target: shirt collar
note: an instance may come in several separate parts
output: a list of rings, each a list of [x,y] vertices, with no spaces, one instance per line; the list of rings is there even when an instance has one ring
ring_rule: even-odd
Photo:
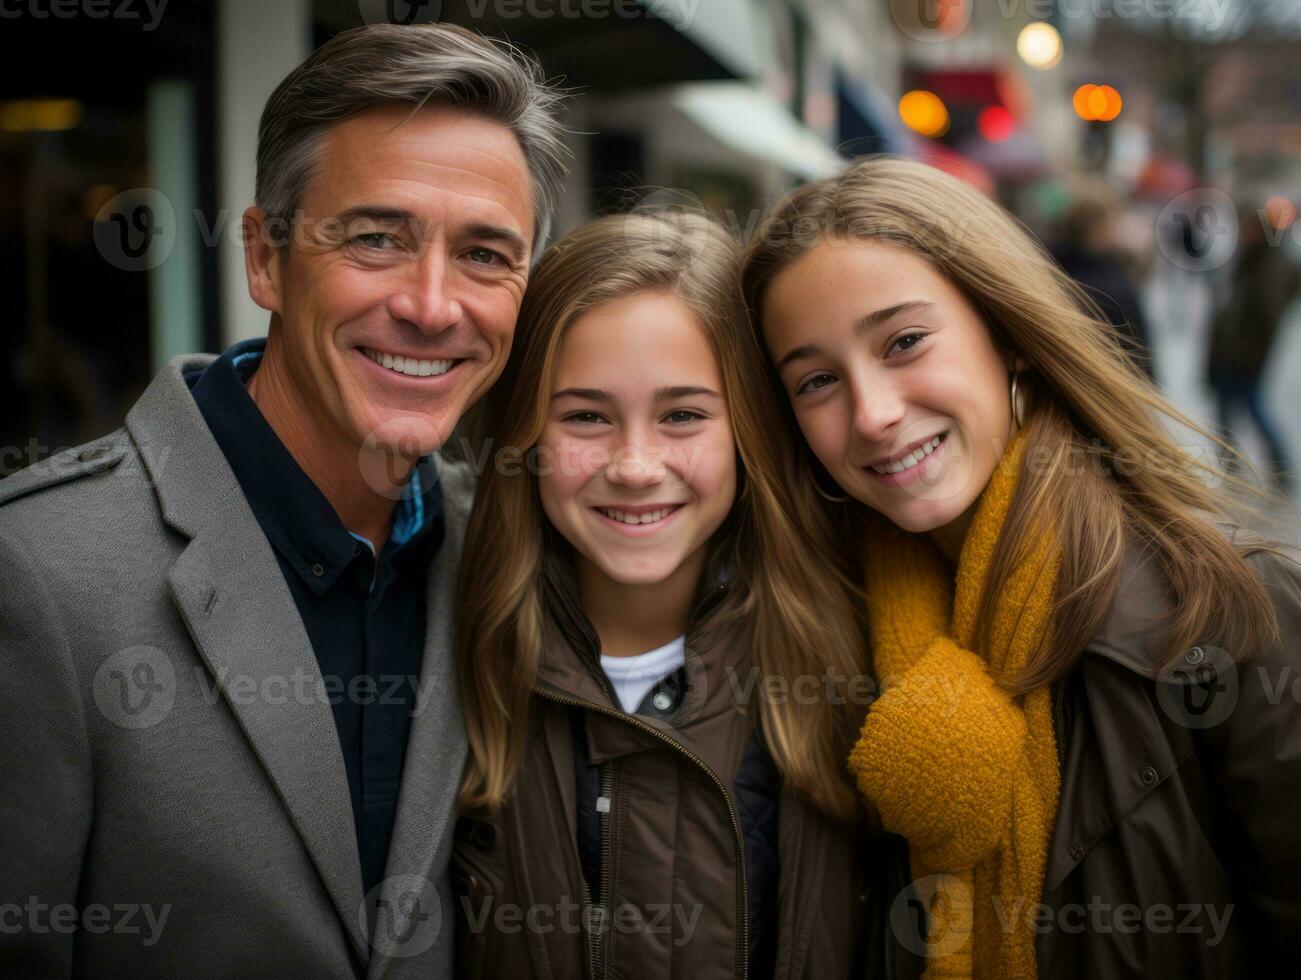
[[[190,381],[193,396],[268,539],[315,593],[324,592],[335,582],[356,555],[363,539],[348,531],[327,499],[299,466],[250,397],[244,385],[256,370],[265,349],[265,337],[237,343]],[[391,538],[394,555],[427,557],[441,545],[443,518],[441,489],[432,456],[420,458],[396,507]]]

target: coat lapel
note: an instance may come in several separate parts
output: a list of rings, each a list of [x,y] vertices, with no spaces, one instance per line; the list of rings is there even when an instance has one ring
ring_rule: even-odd
[[[406,752],[397,813],[380,900],[384,903],[376,922],[375,954],[367,976],[375,979],[389,975],[396,962],[413,953],[403,951],[404,936],[418,946],[427,942],[427,936],[411,919],[429,908],[423,897],[436,891],[440,883],[433,878],[433,866],[439,849],[446,851],[445,838],[450,834],[467,750],[467,743],[455,668],[455,601],[460,557],[474,486],[464,468],[451,467],[437,457],[444,502],[445,538],[428,572],[425,643],[419,686]],[[443,930],[453,928],[454,908],[440,909]],[[410,897],[418,888],[421,899],[415,902]]]
[[[216,527],[193,541],[173,567],[170,576],[173,597],[198,650],[274,786],[317,869],[358,953],[366,959],[360,868],[349,786],[331,708],[322,695],[320,668],[274,554],[249,513],[253,528]]]
[[[367,960],[359,858],[346,773],[330,706],[319,694],[320,667],[272,550],[188,390],[182,371],[203,368],[211,357],[180,357],[169,362],[128,416],[127,427],[154,484],[166,523],[192,540],[168,573],[173,599],[202,658],[273,785],[314,864],[360,958]]]

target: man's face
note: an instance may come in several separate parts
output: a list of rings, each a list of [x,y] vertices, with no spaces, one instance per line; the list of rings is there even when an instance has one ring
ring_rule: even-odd
[[[374,109],[334,124],[324,136],[316,175],[303,194],[289,247],[274,254],[266,267],[271,290],[258,300],[279,315],[281,376],[288,379],[308,421],[329,439],[354,447],[384,447],[412,458],[442,447],[466,408],[488,390],[506,362],[528,274],[534,219],[529,173],[519,142],[504,125],[452,111],[394,106]]]

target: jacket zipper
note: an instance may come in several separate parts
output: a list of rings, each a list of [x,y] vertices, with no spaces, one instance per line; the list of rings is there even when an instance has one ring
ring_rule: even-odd
[[[535,687],[535,693],[549,700],[564,705],[597,712],[631,725],[673,748],[696,764],[714,783],[720,791],[727,807],[734,834],[738,857],[738,898],[737,917],[740,924],[741,938],[736,947],[737,976],[744,980],[748,975],[749,936],[748,893],[746,874],[744,837],[735,808],[725,784],[710,766],[687,748],[665,733],[637,719],[598,704]],[[608,901],[608,836],[603,832],[602,850],[603,858],[601,877],[601,902]],[[596,944],[589,942],[589,956],[596,950],[604,950],[604,943],[598,939]],[[607,824],[602,822],[602,830],[606,830]]]
[[[601,867],[598,891],[594,899],[584,878],[584,887],[587,903],[589,977],[599,980],[605,976],[607,946],[605,940],[607,933],[608,907],[610,891],[610,865],[612,849],[610,842],[613,807],[612,800],[615,780],[612,763],[604,763],[600,771],[600,786],[598,798],[598,808],[601,842]],[[600,800],[606,800],[606,810],[600,810]]]

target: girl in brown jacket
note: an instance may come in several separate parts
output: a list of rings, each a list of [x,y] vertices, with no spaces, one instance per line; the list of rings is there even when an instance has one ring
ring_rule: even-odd
[[[797,190],[761,223],[743,266],[744,290],[787,397],[789,426],[807,441],[801,484],[807,496],[824,493],[846,527],[841,539],[862,561],[874,668],[884,691],[872,704],[849,764],[885,828],[906,839],[916,909],[925,913],[925,936],[919,944],[891,917],[895,938],[924,957],[927,978],[1232,977],[1269,973],[1301,956],[1301,697],[1301,568],[1281,551],[1225,527],[1253,488],[1217,472],[1174,440],[1170,421],[1205,432],[1170,406],[1125,354],[1112,328],[1006,212],[976,189],[916,161],[879,158]]]
[[[828,527],[792,503],[776,398],[739,300],[736,245],[717,224],[699,215],[662,213],[602,218],[555,243],[532,275],[506,372],[485,405],[488,462],[467,534],[459,601],[459,674],[471,747],[454,859],[460,975],[467,977],[830,978],[855,976],[864,966],[863,874],[855,854],[858,807],[843,762],[865,706],[861,628],[843,571],[824,558],[831,551]]]

